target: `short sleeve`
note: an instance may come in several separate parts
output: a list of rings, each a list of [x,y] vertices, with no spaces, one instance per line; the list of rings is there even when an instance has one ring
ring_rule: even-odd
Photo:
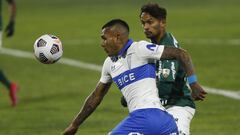
[[[112,80],[112,79],[109,72],[110,70],[109,71],[110,65],[109,67],[110,63],[110,59],[108,58],[107,58],[104,63],[102,69],[101,75],[100,82],[105,83],[111,82]]]
[[[137,48],[138,48],[137,51],[138,55],[141,57],[148,59],[160,60],[160,58],[163,52],[164,48],[164,46],[163,45],[159,45],[155,44],[145,41],[142,41],[138,42],[139,44]]]

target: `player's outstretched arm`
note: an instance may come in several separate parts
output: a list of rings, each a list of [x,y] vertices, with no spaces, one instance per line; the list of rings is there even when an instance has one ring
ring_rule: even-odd
[[[94,111],[101,102],[103,98],[108,91],[111,85],[111,83],[104,84],[104,83],[99,82],[96,87],[94,91],[89,95],[84,104],[82,109],[81,110],[72,122],[65,130],[63,133],[63,135],[73,135],[77,132],[78,128],[91,113],[94,112]]]
[[[205,94],[207,94],[203,88],[199,85],[196,79],[194,68],[190,55],[184,50],[183,49],[170,47],[165,46],[164,49],[163,53],[161,57],[161,59],[178,59],[183,65],[187,75],[190,82],[189,83],[192,90],[192,96],[194,100],[203,100],[205,98]]]
[[[161,59],[175,59],[179,60],[182,64],[187,75],[189,76],[194,74],[194,69],[191,58],[190,57],[186,51],[182,49],[178,48],[170,47],[166,46],[165,45],[164,50],[162,54]]]

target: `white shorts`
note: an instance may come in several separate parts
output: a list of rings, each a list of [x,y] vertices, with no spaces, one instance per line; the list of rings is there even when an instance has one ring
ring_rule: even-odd
[[[178,127],[179,133],[179,135],[189,135],[190,133],[190,124],[193,117],[195,113],[195,109],[187,106],[183,107],[179,106],[172,106],[166,109],[166,111],[172,115],[173,115],[174,118]]]

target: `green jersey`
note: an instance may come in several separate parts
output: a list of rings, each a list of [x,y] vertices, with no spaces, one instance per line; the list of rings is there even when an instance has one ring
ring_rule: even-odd
[[[172,106],[172,105],[179,106],[188,106],[194,108],[195,108],[195,104],[191,98],[191,93],[186,83],[186,74],[181,63],[177,60],[161,60],[156,62],[156,75],[157,85],[159,92],[159,96],[161,99],[161,101],[165,107]],[[179,48],[178,42],[176,40],[171,34],[166,32],[165,34],[158,44],[160,45],[171,46]]]

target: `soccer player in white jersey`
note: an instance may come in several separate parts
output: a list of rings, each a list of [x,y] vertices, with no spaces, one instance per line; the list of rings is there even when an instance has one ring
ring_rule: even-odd
[[[188,76],[194,75],[194,71],[190,56],[182,49],[158,45],[145,41],[135,42],[129,38],[129,29],[128,24],[124,21],[117,18],[106,23],[102,28],[101,39],[102,37],[102,46],[108,56],[104,63],[100,80],[96,87],[86,100],[81,110],[69,126],[64,132],[63,135],[74,135],[77,131],[79,127],[84,121],[96,108],[99,105],[111,86],[112,82],[115,82],[118,87],[127,101],[129,112],[130,114],[111,131],[108,135],[178,135],[178,130],[175,122],[172,116],[165,111],[160,102],[155,80],[155,68],[154,64],[148,64],[160,59],[177,59],[181,61]]]

